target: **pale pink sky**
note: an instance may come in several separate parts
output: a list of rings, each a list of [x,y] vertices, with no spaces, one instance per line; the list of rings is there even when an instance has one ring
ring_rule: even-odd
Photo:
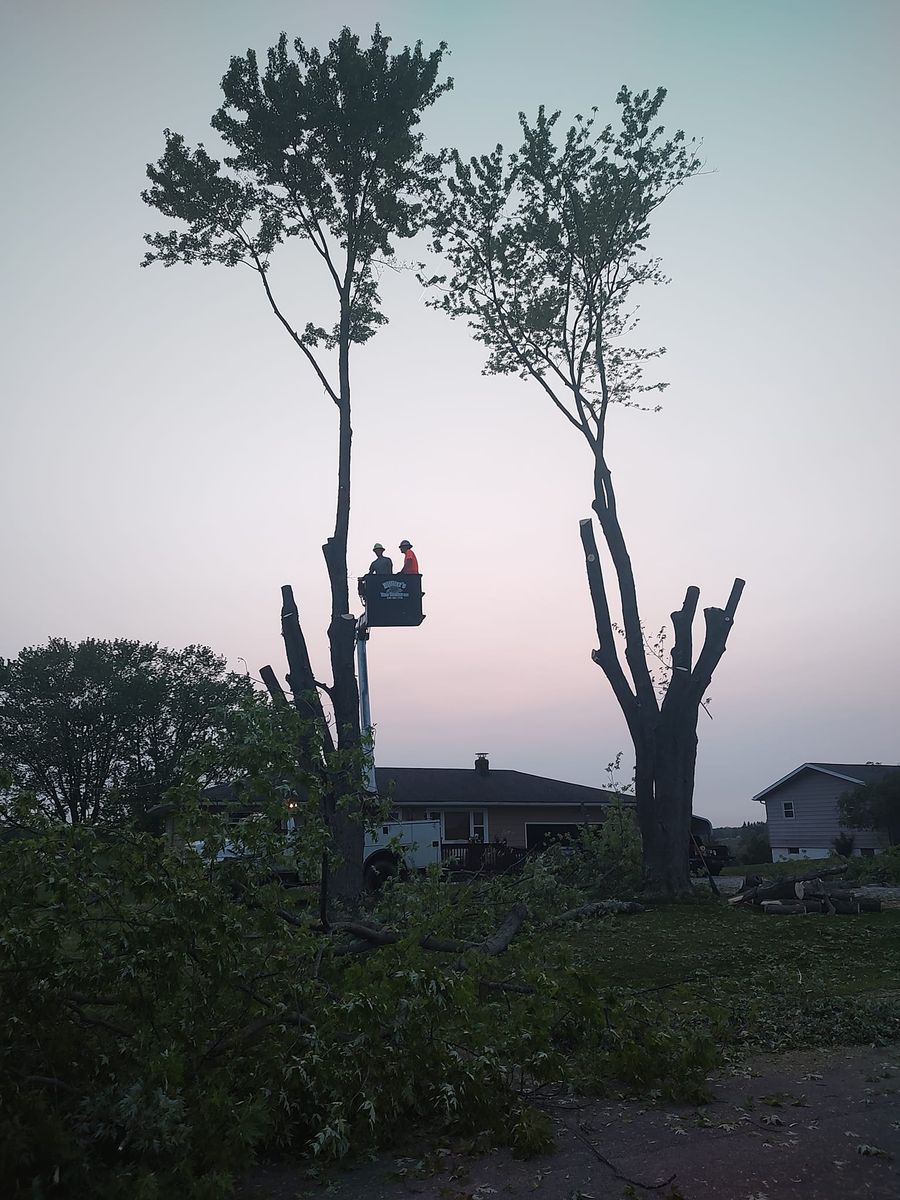
[[[545,103],[570,115],[593,104],[612,117],[617,86],[669,87],[665,123],[702,137],[709,171],[664,206],[652,241],[674,283],[643,300],[645,341],[669,346],[663,374],[671,383],[661,415],[616,414],[609,447],[649,630],[658,628],[694,582],[704,603],[723,604],[735,574],[748,581],[728,651],[712,685],[714,721],[702,716],[695,809],[724,824],[762,816],[748,797],[805,760],[899,761],[895,620],[900,607],[897,545],[896,227],[898,90],[894,60],[900,13],[891,0],[861,3],[667,0],[460,3],[100,2],[60,5],[7,0],[0,18],[4,142],[2,328],[0,655],[46,639],[129,636],[176,646],[204,641],[239,664],[284,666],[279,631],[280,584],[293,583],[320,671],[326,673],[327,582],[319,548],[333,522],[335,412],[265,309],[250,274],[216,268],[139,271],[143,232],[157,225],[139,199],[146,162],[159,156],[164,125],[214,144],[208,125],[229,54],[268,47],[282,29],[321,45],[345,22],[365,36],[376,17],[396,42],[448,40],[456,89],[433,109],[426,126],[433,145],[452,143],[469,153],[516,142],[516,111]],[[389,327],[354,359],[353,566],[365,569],[373,540],[414,542],[425,578],[427,620],[419,629],[376,631],[369,649],[380,764],[466,766],[484,749],[494,765],[597,785],[628,734],[590,652],[595,643],[577,527],[590,510],[590,461],[575,435],[526,382],[481,376],[482,352],[462,327],[426,310],[412,276],[384,280]],[[326,320],[303,255],[287,253],[275,276],[298,322]]]

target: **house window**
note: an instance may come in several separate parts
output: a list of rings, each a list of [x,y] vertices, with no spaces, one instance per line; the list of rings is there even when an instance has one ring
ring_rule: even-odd
[[[783,801],[783,814],[786,819],[794,819],[795,815],[794,806],[793,802],[789,801]]]
[[[875,848],[860,848],[860,856],[865,857],[875,857]]]
[[[446,811],[444,815],[444,839],[449,842],[468,841],[470,834],[470,815],[468,811]]]
[[[800,847],[787,847],[787,854],[791,854],[800,855]]]
[[[448,810],[443,813],[443,840],[450,843],[457,842],[466,842],[471,840],[486,841],[487,830],[486,813],[482,810]]]

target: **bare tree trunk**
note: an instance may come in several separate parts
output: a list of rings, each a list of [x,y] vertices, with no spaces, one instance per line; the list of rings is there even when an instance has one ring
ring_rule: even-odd
[[[343,766],[333,779],[328,814],[337,860],[330,864],[332,887],[335,895],[347,902],[356,901],[363,892],[363,868],[364,834],[361,816],[362,776],[356,765],[360,741],[359,695],[355,671],[355,623],[350,613],[347,555],[350,510],[351,456],[352,437],[349,370],[350,320],[348,283],[342,296],[339,353],[339,410],[340,414],[338,484],[334,532],[323,547],[331,591],[331,618],[328,632],[333,683],[330,694],[333,707],[337,750],[346,752]],[[337,807],[344,796],[355,800],[350,809]]]
[[[617,515],[611,476],[600,458],[595,471],[595,507],[617,579],[625,627],[627,676],[620,661],[611,620],[608,595],[590,519],[580,522],[589,585],[600,646],[591,657],[605,672],[625,718],[635,750],[635,796],[643,849],[644,886],[653,891],[674,896],[690,888],[689,843],[697,747],[697,723],[699,708],[714,671],[723,654],[744,582],[736,579],[726,609],[705,609],[706,637],[697,661],[693,663],[692,628],[700,590],[689,586],[681,609],[671,614],[675,636],[672,654],[672,673],[661,706],[647,665],[632,566]]]
[[[643,777],[649,781],[637,803],[643,848],[643,870],[645,886],[651,891],[671,895],[681,894],[690,889],[689,850],[690,828],[697,743],[695,714],[693,731],[688,727],[666,729],[666,720],[660,719],[654,742],[653,760],[644,766]]]
[[[288,681],[294,705],[300,715],[315,726],[318,736],[307,736],[298,748],[299,757],[312,763],[320,754],[320,771],[323,818],[331,831],[335,854],[331,860],[325,855],[322,871],[322,906],[327,909],[327,891],[346,901],[355,901],[362,892],[363,829],[359,820],[338,805],[343,797],[354,797],[360,791],[355,772],[347,769],[335,753],[348,748],[348,738],[342,748],[328,724],[314,676],[291,587],[286,585],[282,589],[282,627],[289,667]],[[335,704],[335,722],[339,714]]]

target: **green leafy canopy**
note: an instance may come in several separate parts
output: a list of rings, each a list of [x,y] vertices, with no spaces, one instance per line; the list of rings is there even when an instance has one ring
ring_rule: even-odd
[[[189,756],[220,741],[232,712],[250,698],[253,688],[248,678],[226,671],[225,661],[206,646],[193,646],[177,651],[128,639],[90,639],[77,643],[54,637],[46,645],[24,648],[15,659],[0,660],[0,767],[7,771],[11,793],[31,792],[42,809],[69,823],[122,822],[137,820],[183,778]]]
[[[656,120],[667,92],[633,92],[623,86],[619,92],[620,126],[597,127],[596,108],[586,117],[579,114],[558,146],[559,111],[548,114],[542,105],[533,123],[519,113],[524,141],[518,153],[506,154],[500,144],[489,154],[464,160],[457,150],[451,153],[452,169],[434,200],[434,250],[449,259],[451,273],[426,280],[440,292],[431,303],[453,317],[467,317],[476,337],[489,347],[486,373],[515,373],[538,381],[567,418],[595,445],[601,438],[607,403],[635,404],[642,391],[663,389],[664,383],[643,383],[643,364],[663,351],[635,348],[627,343],[636,321],[628,303],[634,286],[664,282],[658,262],[645,254],[652,212],[677,187],[700,169],[696,143],[679,131],[669,138]]]
[[[366,342],[383,322],[375,270],[378,260],[393,256],[393,240],[415,235],[423,221],[422,191],[439,160],[423,152],[419,115],[453,84],[437,79],[446,44],[425,55],[421,43],[390,56],[388,39],[376,24],[369,48],[361,50],[359,38],[345,26],[325,54],[283,34],[269,52],[262,72],[254,50],[233,58],[221,84],[225,100],[210,122],[232,152],[220,163],[201,144],[191,150],[181,134],[165,130],[165,151],[156,165],[147,165],[151,186],[141,194],[147,203],[188,228],[146,235],[150,249],[143,262],[247,265],[259,273],[266,287],[270,256],[278,245],[293,236],[309,241],[324,262],[350,322],[350,341]],[[298,337],[305,346],[335,347],[341,333],[309,323]]]

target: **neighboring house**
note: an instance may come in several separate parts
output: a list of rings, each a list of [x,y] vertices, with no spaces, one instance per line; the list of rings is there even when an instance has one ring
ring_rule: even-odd
[[[855,855],[875,855],[887,846],[887,836],[877,831],[849,829],[841,825],[838,804],[842,794],[860,785],[874,782],[887,771],[896,771],[900,768],[871,764],[805,763],[751,798],[765,804],[767,825],[773,861],[782,861],[794,857],[825,858],[832,852],[834,838],[843,833],[853,835]]]
[[[540,848],[553,836],[576,835],[580,825],[602,823],[604,810],[616,802],[615,794],[601,789],[541,777],[512,770],[491,769],[487,756],[479,753],[473,769],[390,767],[376,769],[379,794],[389,799],[401,820],[432,818],[441,820],[444,845],[464,845],[474,840],[486,843],[498,841],[523,849]],[[630,796],[621,799],[629,807],[635,803]]]

